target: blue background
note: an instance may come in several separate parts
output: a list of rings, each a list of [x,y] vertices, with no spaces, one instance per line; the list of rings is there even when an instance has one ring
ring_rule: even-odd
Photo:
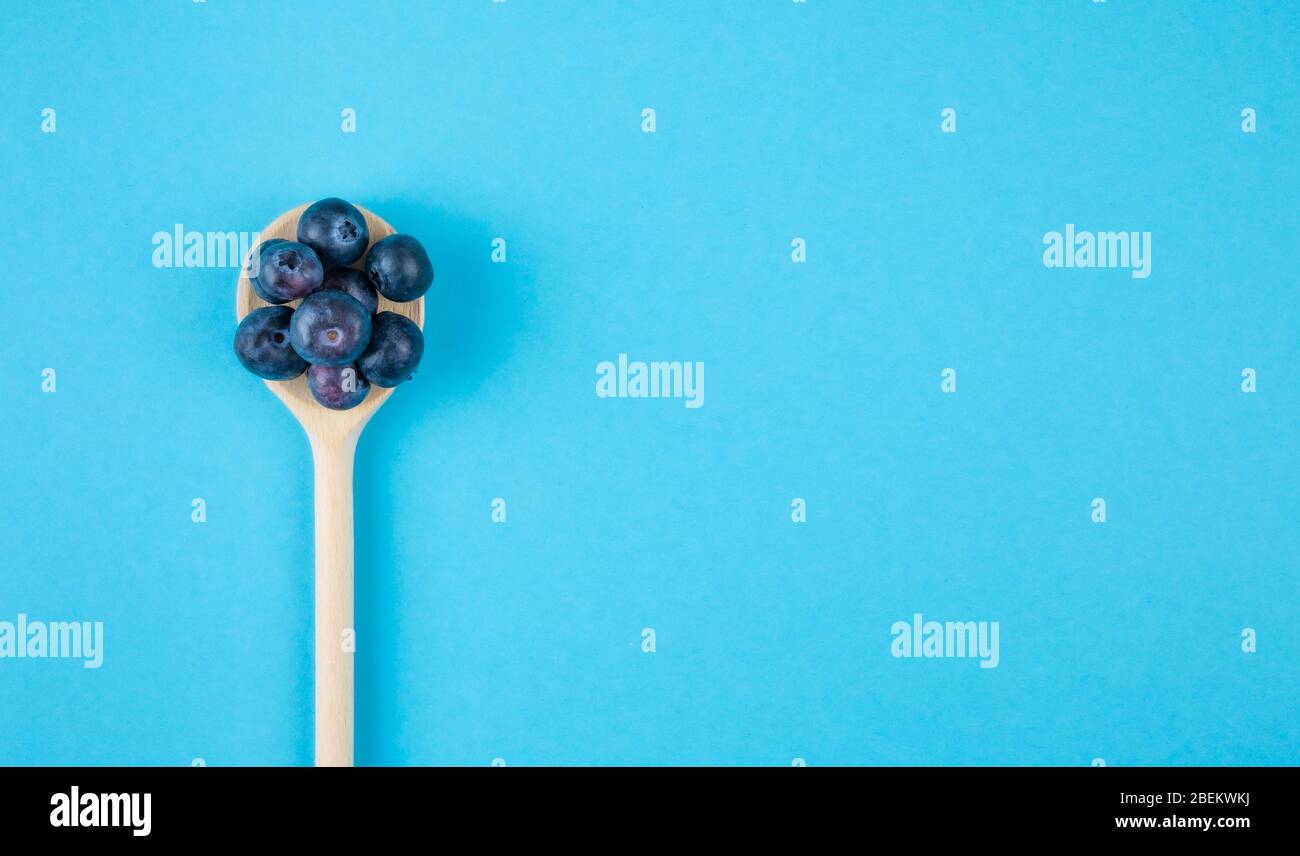
[[[814,764],[1297,764],[1299,326],[1296,322],[1298,7],[1255,3],[676,2],[188,3],[9,3],[0,23],[4,308],[0,315],[0,619],[104,620],[105,664],[97,671],[70,660],[0,660],[0,764],[310,764],[312,757],[312,483],[308,442],[286,410],[231,354],[235,269],[155,269],[151,235],[173,229],[257,231],[286,208],[330,194],[355,200],[427,243],[437,266],[425,367],[378,414],[360,440],[356,474],[358,764],[389,764]],[[918,611],[935,620],[1000,620],[1002,664],[891,658],[889,627]],[[1043,268],[1041,237],[1065,226],[1153,232],[1153,274]],[[705,405],[595,397],[595,365],[618,356],[706,363]],[[958,109],[958,133],[940,133],[942,108]],[[1242,107],[1258,110],[1259,133],[1241,133]],[[1109,522],[1091,523],[1092,497],[1107,498]],[[807,499],[808,523],[791,523],[791,498]],[[958,370],[958,393],[939,392],[944,367]],[[1258,630],[1258,653],[1241,652],[1241,628]],[[508,239],[509,263],[490,261],[495,236]],[[1259,392],[1242,394],[1242,368],[1257,369]],[[57,109],[57,134],[40,132],[43,107]],[[490,501],[507,499],[508,523],[492,524]],[[808,241],[807,264],[790,262],[794,236]],[[357,133],[340,132],[342,108],[357,109]],[[57,369],[57,393],[41,393],[42,368]],[[192,498],[207,500],[207,523],[190,522]],[[657,110],[657,133],[640,131],[645,106]],[[657,652],[641,652],[643,627],[656,629]]]

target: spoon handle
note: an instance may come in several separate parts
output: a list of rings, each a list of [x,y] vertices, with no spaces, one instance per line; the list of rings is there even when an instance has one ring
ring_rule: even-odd
[[[315,766],[352,766],[354,741],[353,651],[355,647],[353,616],[354,589],[353,584],[354,553],[353,528],[353,466],[357,437],[350,435],[338,440],[314,440],[312,444],[315,474]]]

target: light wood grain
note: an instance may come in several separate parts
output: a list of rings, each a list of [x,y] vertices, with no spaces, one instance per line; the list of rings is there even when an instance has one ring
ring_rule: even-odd
[[[355,449],[362,429],[394,390],[372,386],[366,399],[353,410],[332,411],[316,402],[308,389],[305,374],[290,381],[264,381],[268,388],[288,407],[309,437],[313,454],[315,477],[315,548],[316,552],[315,615],[315,761],[317,766],[352,766],[354,741],[353,654],[344,650],[344,633],[353,629],[353,578],[354,556],[352,483]],[[296,241],[297,225],[306,203],[279,216],[261,232],[260,241],[276,237]],[[248,313],[267,304],[256,294],[243,269],[236,287],[236,317],[239,321]],[[423,328],[424,298],[407,303],[393,303],[380,295],[379,310],[400,312]],[[394,232],[386,222],[362,207],[372,244]],[[352,266],[363,269],[363,259]]]

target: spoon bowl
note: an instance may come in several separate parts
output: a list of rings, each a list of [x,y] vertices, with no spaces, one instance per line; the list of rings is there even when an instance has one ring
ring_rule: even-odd
[[[353,621],[353,512],[352,479],[356,444],[362,429],[394,390],[371,385],[367,398],[350,410],[331,410],[318,403],[309,391],[305,373],[290,381],[264,381],[302,426],[312,445],[315,479],[315,762],[317,766],[352,766],[354,746],[353,652],[356,648]],[[277,237],[296,242],[299,219],[308,206],[304,204],[275,218],[260,235],[261,241]],[[253,289],[246,264],[236,284],[236,320],[267,304]],[[380,295],[378,310],[402,313],[423,329],[424,299],[398,304]],[[359,208],[366,220],[372,244],[395,232],[389,224],[364,208]],[[363,271],[364,256],[351,266]],[[300,300],[287,304],[296,309]]]
[[[372,385],[366,399],[354,408],[347,410],[332,410],[319,404],[311,394],[304,374],[290,381],[264,381],[268,388],[284,403],[314,442],[317,436],[342,439],[355,431],[356,435],[395,390]],[[260,241],[276,238],[297,242],[297,228],[300,217],[308,206],[304,204],[284,213],[271,222],[260,234]],[[270,305],[257,294],[249,280],[247,264],[238,277],[236,289],[236,320],[241,321],[247,314],[255,309]],[[398,304],[380,295],[378,311],[393,311],[406,316],[424,329],[424,299]],[[367,221],[371,245],[396,231],[388,223],[365,208],[357,206]],[[364,256],[351,266],[364,272]],[[301,301],[295,300],[286,305],[296,309]]]

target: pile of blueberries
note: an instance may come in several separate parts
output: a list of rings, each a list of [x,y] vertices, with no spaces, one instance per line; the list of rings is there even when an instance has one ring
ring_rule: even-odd
[[[316,400],[328,409],[345,410],[362,403],[372,385],[390,388],[412,378],[423,355],[424,343],[421,328],[404,315],[390,311],[378,312],[378,294],[394,302],[417,300],[427,292],[435,275],[425,248],[412,236],[395,233],[370,245],[368,226],[359,209],[342,199],[327,198],[310,205],[299,219],[296,242],[275,238],[260,243],[250,255],[248,273],[253,289],[270,305],[252,311],[238,324],[234,344],[237,357],[248,370],[267,380],[291,380],[306,371],[308,386]],[[350,266],[364,256],[364,273]],[[282,304],[301,299],[297,310]]]

